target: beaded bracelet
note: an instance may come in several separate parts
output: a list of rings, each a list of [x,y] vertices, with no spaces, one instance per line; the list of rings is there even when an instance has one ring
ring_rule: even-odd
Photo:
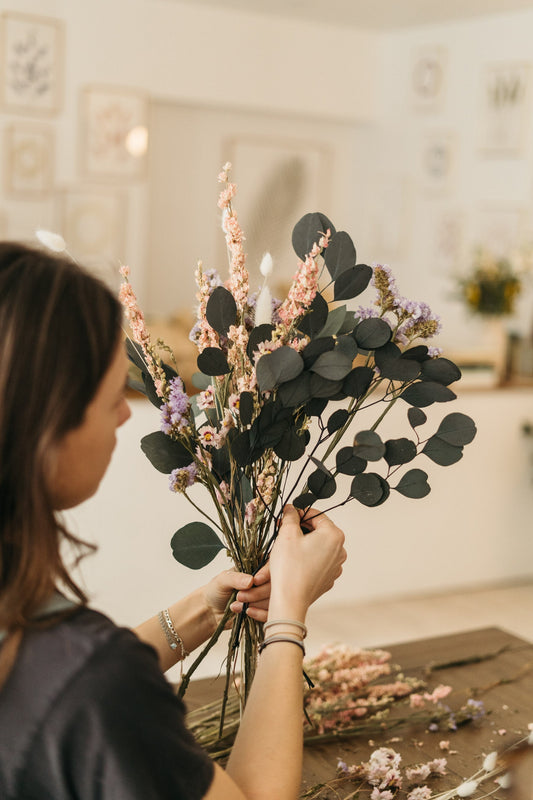
[[[186,650],[183,641],[175,629],[170,616],[168,609],[164,609],[158,613],[158,618],[170,648],[174,651],[179,647],[181,652],[181,660],[184,660],[189,654]]]
[[[305,648],[302,640],[291,636],[278,635],[274,635],[267,638],[260,644],[259,649],[259,654],[261,654],[266,647],[271,644],[277,642],[286,642],[296,644],[302,651],[305,657]]]
[[[269,627],[283,624],[293,626],[299,628],[302,632],[302,638],[305,639],[307,635],[307,628],[305,624],[301,622],[296,620],[284,619],[278,620],[271,620],[264,623],[263,628],[266,631]]]

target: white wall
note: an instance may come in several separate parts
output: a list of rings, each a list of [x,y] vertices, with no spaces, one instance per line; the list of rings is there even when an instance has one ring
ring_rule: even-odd
[[[365,260],[379,260],[379,223],[398,216],[405,227],[405,244],[392,263],[403,293],[431,302],[445,319],[444,342],[461,346],[482,336],[481,326],[472,327],[458,305],[448,300],[452,276],[444,274],[433,248],[432,227],[440,212],[456,212],[464,223],[458,254],[467,253],[478,211],[486,201],[531,212],[532,137],[520,159],[486,160],[477,150],[479,82],[483,64],[497,60],[530,60],[533,13],[525,12],[488,20],[420,28],[384,36],[293,21],[280,25],[272,19],[159,0],[0,0],[0,9],[56,16],[66,22],[65,107],[48,122],[57,134],[56,173],[57,187],[78,183],[78,96],[82,86],[102,82],[143,89],[160,101],[252,110],[350,124],[371,123],[378,128],[356,160],[361,197],[368,214],[352,221],[352,208],[338,224],[352,232]],[[432,495],[420,502],[394,497],[377,510],[349,504],[337,517],[348,533],[349,562],[344,576],[325,603],[332,603],[531,576],[533,556],[529,522],[533,492],[529,446],[520,433],[520,425],[533,408],[531,391],[464,392],[452,409],[473,415],[479,427],[478,437],[458,466],[435,470]],[[86,561],[83,570],[94,602],[121,622],[133,623],[184,592],[222,566],[222,556],[200,576],[174,563],[168,544],[174,529],[197,516],[192,508],[166,490],[166,478],[155,471],[139,451],[139,437],[158,426],[153,408],[136,402],[132,421],[121,430],[115,459],[98,495],[70,516],[79,533],[99,542],[100,554]],[[448,50],[447,92],[444,104],[436,114],[422,116],[408,104],[408,73],[414,46],[435,44]],[[436,126],[457,134],[457,161],[450,189],[434,198],[423,191],[418,158],[423,137]],[[140,276],[146,275],[147,201],[145,183],[128,186],[128,236],[123,256]],[[6,236],[28,237],[37,226],[55,227],[57,219],[54,194],[40,202],[24,203],[1,197]],[[24,118],[2,112],[1,127]]]
[[[474,246],[490,241],[492,247],[498,247],[498,232],[503,234],[517,220],[516,245],[533,242],[533,84],[531,80],[524,124],[524,148],[516,155],[491,155],[482,149],[485,118],[482,113],[485,71],[489,65],[511,63],[533,65],[531,46],[533,31],[533,10],[467,21],[419,27],[385,37],[383,51],[383,104],[380,115],[382,134],[382,160],[380,172],[405,186],[404,205],[396,210],[404,221],[405,245],[391,263],[405,295],[426,300],[443,318],[444,328],[441,340],[446,346],[459,349],[480,344],[485,331],[454,297],[456,276],[465,274],[471,264]],[[445,55],[444,91],[442,101],[435,110],[417,109],[410,91],[412,66],[416,53],[426,47],[441,48]],[[426,138],[436,133],[449,133],[452,138],[452,164],[449,184],[433,192],[425,180],[422,160]],[[533,322],[533,297],[530,278],[516,318],[509,326],[529,335]],[[448,220],[448,254],[443,253],[442,236],[445,220]],[[369,244],[378,261],[380,256],[370,236]]]
[[[31,238],[37,227],[62,228],[58,199],[61,189],[82,183],[79,171],[79,97],[81,88],[100,83],[145,91],[150,98],[220,108],[254,109],[329,119],[367,120],[375,116],[378,52],[376,36],[354,30],[291,20],[280,25],[272,18],[165,0],[0,0],[0,11],[13,11],[52,17],[65,21],[65,103],[57,115],[36,121],[51,126],[56,135],[56,190],[42,199],[30,202],[11,199],[0,193],[0,235],[13,238]],[[143,300],[146,273],[148,203],[146,182],[117,182],[126,195],[126,240],[119,258],[134,267],[140,296]],[[0,136],[10,122],[31,121],[31,117],[0,111]]]

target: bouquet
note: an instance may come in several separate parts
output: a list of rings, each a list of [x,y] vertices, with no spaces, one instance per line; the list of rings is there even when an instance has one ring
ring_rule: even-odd
[[[165,343],[151,340],[125,267],[120,295],[133,331],[128,353],[138,373],[134,384],[159,408],[160,428],[142,438],[141,447],[155,468],[168,475],[172,491],[183,494],[206,520],[186,524],[172,535],[172,553],[180,563],[198,570],[224,549],[238,570],[254,573],[268,560],[284,505],[290,501],[302,512],[302,526],[317,507],[325,511],[355,501],[369,507],[381,506],[393,491],[407,498],[424,498],[430,491],[427,472],[410,463],[422,457],[443,466],[458,462],[477,431],[471,418],[458,412],[446,415],[433,433],[425,432],[425,407],[457,398],[450,386],[462,376],[457,366],[425,343],[439,332],[440,322],[427,305],[402,298],[388,266],[359,263],[350,234],[337,230],[324,213],[308,213],[295,225],[291,241],[299,261],[292,284],[284,301],[273,299],[268,285],[273,263],[267,254],[260,267],[265,281],[259,292],[251,293],[245,261],[244,237],[232,202],[237,188],[229,180],[229,163],[218,177],[223,185],[219,201],[229,256],[229,277],[225,280],[199,263],[196,272],[198,291],[197,321],[190,335],[198,346],[198,372],[193,379],[199,394],[188,396],[170,353],[165,361]],[[244,702],[254,673],[257,647],[262,639],[262,626],[242,614],[234,620],[228,647],[226,686],[241,652],[239,691]],[[397,404],[405,410],[412,435],[383,439],[378,431],[382,421]],[[374,292],[373,306],[350,310],[346,303],[362,294],[370,284]],[[199,482],[210,496],[212,510],[194,503],[188,489]],[[354,427],[361,412],[376,409],[375,420],[361,429]],[[184,692],[201,654],[184,677],[180,691]],[[207,648],[211,647],[232,615],[228,612]]]
[[[486,249],[478,248],[471,271],[467,276],[459,280],[460,295],[470,311],[482,315],[502,316],[512,314],[515,308],[516,300],[522,289],[522,281],[519,270],[515,266],[511,258],[497,257]]]

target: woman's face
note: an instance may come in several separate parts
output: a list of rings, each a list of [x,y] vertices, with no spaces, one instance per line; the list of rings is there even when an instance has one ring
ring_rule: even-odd
[[[95,493],[108,466],[116,443],[116,429],[128,419],[131,413],[125,394],[128,365],[124,347],[122,341],[117,348],[111,363],[98,388],[96,395],[88,406],[81,424],[66,434],[56,447],[49,480],[49,485],[54,509],[59,510],[73,507],[87,499]]]

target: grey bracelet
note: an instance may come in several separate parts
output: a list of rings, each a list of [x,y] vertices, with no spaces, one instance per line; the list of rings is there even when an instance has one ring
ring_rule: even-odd
[[[184,643],[174,627],[168,609],[164,609],[158,613],[158,618],[170,648],[174,651],[180,648],[181,656],[181,660],[185,659],[189,654],[185,649]]]
[[[279,642],[285,642],[292,643],[296,645],[301,649],[304,656],[305,656],[305,647],[302,640],[298,638],[290,636],[280,635],[274,635],[267,638],[260,644],[259,649],[259,654],[261,654],[266,647],[272,643]]]

